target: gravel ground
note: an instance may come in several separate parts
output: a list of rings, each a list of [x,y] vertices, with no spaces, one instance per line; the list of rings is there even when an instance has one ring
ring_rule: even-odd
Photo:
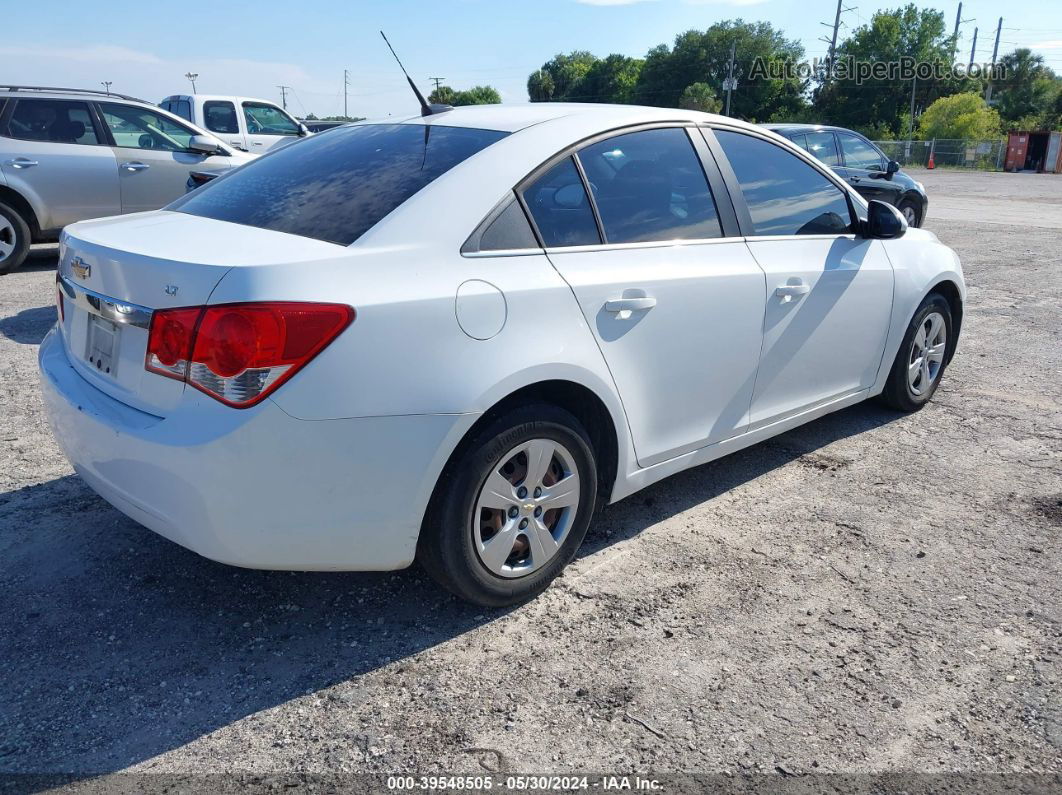
[[[160,538],[111,509],[75,476],[53,442],[40,408],[35,360],[38,343],[53,322],[54,249],[42,249],[25,268],[0,280],[0,642],[6,669],[0,681],[0,772],[68,772],[82,777],[115,772],[454,772],[687,771],[784,774],[815,772],[1062,772],[1060,525],[1062,521],[1062,273],[1059,268],[1062,177],[938,172],[923,174],[932,198],[927,225],[963,256],[970,292],[960,349],[935,400],[918,415],[901,416],[871,404],[856,406],[723,460],[672,478],[608,509],[575,564],[545,595],[527,606],[503,612],[468,607],[443,594],[416,569],[392,574],[312,574],[245,571],[215,564]],[[986,219],[1001,202],[1024,227]]]

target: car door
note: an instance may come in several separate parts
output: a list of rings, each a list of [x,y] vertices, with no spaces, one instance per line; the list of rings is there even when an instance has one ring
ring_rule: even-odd
[[[644,467],[743,432],[747,424],[761,342],[765,276],[738,235],[735,217],[713,164],[702,161],[709,153],[698,133],[681,127],[658,127],[623,133],[592,142],[535,176],[521,193],[552,264],[571,287],[612,374],[625,409],[639,463]]]
[[[99,109],[113,142],[112,148],[116,159],[120,185],[122,212],[127,213],[158,209],[185,194],[190,171],[194,170],[229,167],[231,159],[223,155],[208,155],[190,150],[187,144],[196,131],[177,122],[171,117],[142,106],[112,102],[100,102]]]
[[[236,148],[246,150],[248,146],[245,133],[240,125],[238,113],[234,102],[227,100],[207,100],[202,103],[202,127],[216,135],[221,140]]]
[[[41,229],[57,229],[79,220],[117,214],[122,210],[114,155],[103,139],[103,131],[93,116],[89,103],[82,101],[39,98],[20,98],[9,103],[0,120],[0,150],[3,154],[0,164],[9,186],[26,197],[36,209]]]
[[[260,154],[278,144],[299,136],[301,131],[299,125],[292,117],[275,105],[263,102],[249,100],[241,102],[246,129],[247,149],[253,153]]]
[[[730,186],[749,249],[766,274],[763,346],[750,413],[751,430],[870,387],[874,383],[884,351],[893,298],[893,270],[881,242],[855,236],[855,219],[845,191],[833,178],[798,155],[760,136],[734,130],[716,129],[712,146],[724,160],[720,167]]]
[[[887,161],[883,154],[867,141],[852,133],[837,132],[837,136],[843,156],[844,164],[848,181],[864,198],[884,201],[896,205],[903,188],[890,179],[886,173]]]

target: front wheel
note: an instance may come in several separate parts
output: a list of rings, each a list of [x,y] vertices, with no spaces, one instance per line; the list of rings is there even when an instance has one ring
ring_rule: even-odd
[[[918,410],[927,403],[937,389],[947,363],[948,341],[952,334],[952,317],[949,304],[943,296],[933,293],[926,298],[915,313],[898,351],[881,397],[882,401],[893,408],[909,412]]]
[[[568,412],[546,403],[512,409],[491,422],[466,443],[444,472],[427,513],[418,543],[417,560],[441,585],[462,598],[482,606],[499,607],[520,603],[541,593],[573,558],[587,531],[597,503],[597,468],[588,435],[577,419]]]
[[[900,202],[897,209],[901,212],[907,222],[908,226],[912,228],[918,228],[920,221],[920,217],[918,209],[914,202],[909,200],[905,200]]]

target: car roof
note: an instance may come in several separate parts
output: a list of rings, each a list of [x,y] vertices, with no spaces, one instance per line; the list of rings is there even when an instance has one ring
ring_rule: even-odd
[[[860,134],[850,129],[836,126],[818,124],[798,123],[768,123],[760,126],[776,132],[785,131],[795,132],[818,131],[833,131]]]
[[[194,95],[178,94],[167,95],[162,101],[178,99],[185,99],[189,100],[194,99],[205,101],[212,101],[259,102],[267,104],[280,106],[280,103],[267,99],[237,95],[220,95],[200,94],[198,93]]]
[[[751,129],[756,127],[731,118],[689,110],[632,105],[616,105],[592,103],[545,103],[515,103],[463,106],[428,116],[414,115],[404,118],[368,119],[358,124],[400,123],[405,124],[431,124],[515,132],[545,123],[566,120],[569,126],[583,126],[594,131],[603,132],[613,128],[635,124],[667,121],[703,123],[714,120]]]
[[[154,106],[149,101],[115,92],[108,92],[89,89],[25,86],[18,86],[0,85],[0,96],[24,98],[68,99],[72,96],[99,101],[118,100]]]

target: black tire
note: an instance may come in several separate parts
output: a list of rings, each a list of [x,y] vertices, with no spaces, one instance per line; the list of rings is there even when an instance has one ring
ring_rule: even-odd
[[[908,225],[916,228],[920,227],[922,219],[921,211],[915,202],[909,199],[906,199],[899,202],[897,209],[906,216],[908,211],[912,212],[915,220],[912,224],[909,220]]]
[[[1,225],[0,234],[13,238],[13,240],[4,239],[3,243],[14,244],[13,249],[5,256],[0,253],[0,276],[9,273],[16,269],[22,264],[29,252],[31,241],[31,232],[29,226],[19,213],[8,205],[0,203],[0,217],[6,220],[8,224]],[[11,229],[7,228],[9,223]]]
[[[466,441],[441,476],[423,522],[417,549],[417,560],[438,583],[462,599],[485,607],[503,607],[521,603],[540,594],[573,558],[582,542],[597,506],[597,466],[589,438],[581,423],[568,412],[549,404],[538,403],[513,408],[487,424]],[[570,455],[578,472],[580,489],[576,511],[565,539],[552,558],[535,571],[520,577],[503,577],[489,570],[480,558],[474,537],[473,515],[483,485],[490,474],[503,464],[502,457],[518,446],[533,439],[545,439],[560,443]]]
[[[945,326],[948,352],[954,344],[952,313],[948,301],[938,293],[931,293],[920,305],[909,325],[896,356],[883,391],[879,397],[884,404],[899,411],[912,412],[921,409],[932,397],[942,380],[949,358],[947,351],[935,376],[926,388],[916,395],[908,379],[908,369],[915,351],[915,339],[919,329],[931,314],[938,313],[943,317]]]

